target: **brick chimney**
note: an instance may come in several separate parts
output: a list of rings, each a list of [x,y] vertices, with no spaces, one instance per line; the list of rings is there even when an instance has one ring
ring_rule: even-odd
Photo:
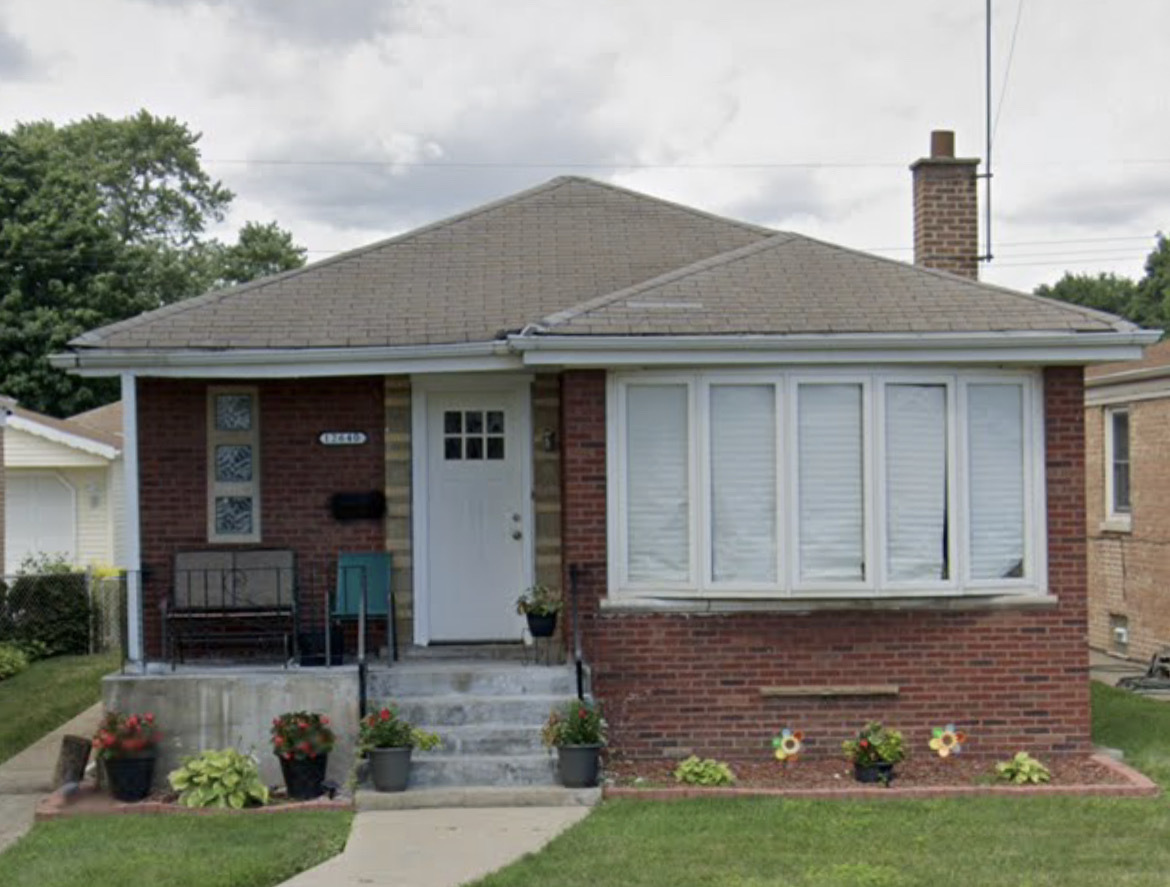
[[[930,157],[920,159],[912,164],[914,211],[914,261],[916,265],[949,272],[974,279],[978,279],[978,210],[976,186],[976,169],[980,161],[976,158],[955,158],[954,133],[950,131],[932,131]]]

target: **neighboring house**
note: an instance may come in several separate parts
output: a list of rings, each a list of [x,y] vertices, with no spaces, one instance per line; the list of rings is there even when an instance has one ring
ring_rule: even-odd
[[[133,658],[156,662],[162,657],[160,609],[179,552],[273,548],[295,551],[303,609],[319,611],[338,551],[390,551],[402,643],[410,645],[517,640],[522,628],[513,606],[519,590],[536,581],[569,589],[576,575],[592,689],[607,707],[614,745],[627,756],[672,757],[690,750],[732,758],[766,755],[765,742],[785,725],[805,730],[810,755],[838,755],[841,740],[870,718],[883,718],[920,738],[942,723],[963,724],[977,753],[1086,751],[1089,747],[1084,501],[1083,365],[1136,358],[1157,335],[1100,312],[976,282],[975,160],[955,159],[948,134],[935,134],[931,156],[914,164],[917,261],[957,272],[917,267],[703,212],[595,181],[566,177],[408,233],[295,271],[190,300],[80,336],[54,363],[88,375],[120,375],[126,412],[130,554],[135,596]],[[328,507],[334,492],[382,491],[388,507],[382,520],[338,521]],[[159,693],[160,681],[147,676],[126,693]]]
[[[115,404],[65,419],[56,419],[14,405],[9,408],[3,455],[5,530],[4,572],[13,574],[27,557],[39,554],[58,555],[77,567],[118,565],[124,561],[122,541],[124,484],[121,461],[121,404]]]
[[[1170,341],[1149,347],[1142,361],[1093,367],[1086,374],[1087,527],[1089,540],[1090,642],[1094,648],[1144,660],[1170,646],[1170,412]]]
[[[2,571],[6,562],[5,547],[5,512],[6,490],[4,472],[0,470],[0,571]],[[8,418],[15,403],[13,399],[0,395],[0,466],[4,465],[4,454],[5,432]]]

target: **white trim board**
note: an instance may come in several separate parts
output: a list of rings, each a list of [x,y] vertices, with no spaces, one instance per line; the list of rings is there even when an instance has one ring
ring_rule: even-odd
[[[55,443],[112,461],[118,457],[120,451],[112,446],[42,424],[14,413],[7,418],[7,427],[30,434]]]

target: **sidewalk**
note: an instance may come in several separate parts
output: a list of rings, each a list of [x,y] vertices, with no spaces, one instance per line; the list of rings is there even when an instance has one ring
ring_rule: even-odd
[[[97,703],[65,724],[48,734],[0,766],[0,853],[31,829],[36,806],[42,796],[52,791],[51,783],[59,752],[62,737],[68,734],[90,737],[96,730],[102,711],[101,703]]]
[[[570,826],[587,816],[590,807],[516,807],[467,809],[457,808],[364,812],[357,815],[344,853],[284,883],[281,887],[370,887],[454,887],[485,875],[539,849]]]

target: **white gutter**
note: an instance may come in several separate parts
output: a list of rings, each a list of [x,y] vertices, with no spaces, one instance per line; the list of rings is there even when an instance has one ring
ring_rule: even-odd
[[[38,423],[14,413],[8,416],[8,427],[31,434],[61,445],[110,460],[117,458],[119,451],[115,447]]]

